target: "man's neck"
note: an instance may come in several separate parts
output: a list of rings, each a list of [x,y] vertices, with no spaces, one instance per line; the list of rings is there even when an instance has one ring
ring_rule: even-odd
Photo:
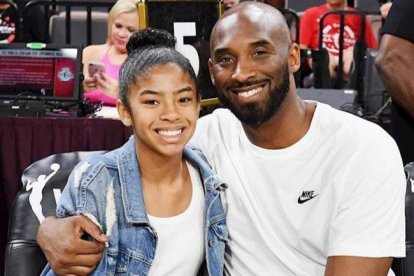
[[[259,147],[269,149],[281,149],[289,147],[299,141],[307,132],[310,126],[313,116],[315,108],[313,104],[304,102],[297,97],[296,93],[290,91],[288,96],[285,101],[276,114],[274,114],[272,118],[258,126],[243,125],[244,130],[250,142]]]

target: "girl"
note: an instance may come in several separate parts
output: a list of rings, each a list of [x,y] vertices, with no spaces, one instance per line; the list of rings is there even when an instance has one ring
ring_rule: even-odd
[[[116,104],[122,122],[127,126],[132,126],[134,134],[126,144],[120,148],[86,162],[80,163],[71,175],[57,207],[57,217],[63,217],[78,214],[83,214],[99,225],[108,238],[108,244],[94,274],[104,275],[196,275],[201,269],[206,269],[209,275],[223,275],[224,248],[228,235],[223,207],[220,198],[220,192],[227,186],[218,180],[200,153],[185,146],[194,132],[200,106],[200,96],[197,89],[195,74],[188,60],[174,49],[175,38],[165,31],[153,29],[147,29],[134,33],[127,46],[128,56],[121,69],[120,82],[120,99]]]

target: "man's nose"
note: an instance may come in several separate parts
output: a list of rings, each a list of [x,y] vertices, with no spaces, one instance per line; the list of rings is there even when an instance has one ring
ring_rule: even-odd
[[[242,83],[247,81],[255,77],[255,73],[256,74],[253,66],[251,66],[250,62],[249,62],[245,60],[239,60],[236,65],[235,69],[232,75],[232,79]]]

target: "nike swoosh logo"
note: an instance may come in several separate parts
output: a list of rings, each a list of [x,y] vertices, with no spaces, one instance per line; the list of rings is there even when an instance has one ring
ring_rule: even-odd
[[[300,196],[298,199],[298,203],[301,204],[302,204],[316,197],[317,196],[319,195],[314,195],[316,196],[312,196],[308,198],[302,199]]]

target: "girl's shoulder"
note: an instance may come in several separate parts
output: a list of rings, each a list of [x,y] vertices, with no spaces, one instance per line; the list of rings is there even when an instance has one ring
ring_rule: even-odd
[[[98,45],[90,45],[84,48],[82,54],[83,63],[91,61],[95,61],[100,60],[107,50],[108,50],[109,46],[110,45],[104,44],[100,44]]]

